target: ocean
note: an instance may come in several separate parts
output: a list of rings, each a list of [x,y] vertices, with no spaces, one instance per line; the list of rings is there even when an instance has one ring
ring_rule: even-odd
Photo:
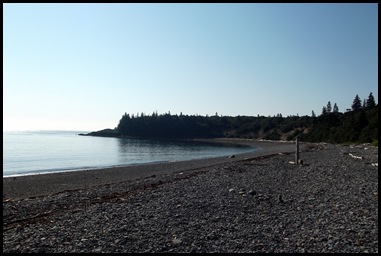
[[[190,141],[168,140],[154,140],[100,137],[84,136],[79,136],[78,133],[88,133],[88,131],[3,131],[3,177],[10,176],[29,175],[56,172],[103,168],[108,167],[132,165],[148,163],[177,161],[224,156],[258,150],[259,148],[251,147],[219,145],[212,143]]]

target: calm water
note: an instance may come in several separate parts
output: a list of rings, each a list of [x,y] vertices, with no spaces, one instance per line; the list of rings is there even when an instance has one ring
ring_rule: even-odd
[[[248,147],[220,146],[210,143],[146,140],[78,136],[77,133],[86,133],[86,131],[25,131],[23,132],[3,132],[3,176],[24,175],[51,172],[76,170],[138,164],[156,162],[162,162],[186,160],[202,158],[222,156],[247,152],[259,149],[258,148]]]

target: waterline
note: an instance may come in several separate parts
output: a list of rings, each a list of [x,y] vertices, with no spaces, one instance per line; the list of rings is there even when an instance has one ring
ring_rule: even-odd
[[[119,138],[89,137],[91,136],[78,136],[78,131],[25,131],[21,132],[3,132],[3,177],[9,177],[73,171],[125,166],[163,162],[170,162],[226,156],[254,151],[260,149],[253,147],[244,147],[235,145],[219,144],[212,142],[189,141],[179,140],[147,140]]]

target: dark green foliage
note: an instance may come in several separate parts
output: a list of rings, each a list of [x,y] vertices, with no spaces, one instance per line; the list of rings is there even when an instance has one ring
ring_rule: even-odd
[[[331,113],[332,109],[330,101],[329,100],[327,104],[326,111],[327,113]]]
[[[339,109],[336,103],[334,103],[333,112],[334,113],[338,113],[339,111]]]
[[[357,95],[356,95],[353,101],[352,106],[352,110],[355,111],[361,109],[362,106],[361,103],[360,97]]]
[[[167,114],[161,115],[154,114],[151,116],[140,115],[139,117],[134,117],[130,118],[128,115],[124,115],[120,121],[117,129],[123,136],[142,137],[167,138],[181,138],[204,137],[223,137],[222,131],[223,125],[218,123],[219,120],[213,120],[214,116],[210,118],[199,116],[170,115],[168,112]]]
[[[322,110],[322,114],[320,115],[326,115],[327,114],[327,110],[326,106],[323,106]]]
[[[281,136],[279,132],[277,130],[273,130],[273,131],[264,137],[264,139],[269,140],[279,140]]]
[[[375,104],[376,106],[375,100],[373,96],[372,92],[371,92],[366,102],[366,108],[371,108],[375,107]]]
[[[320,142],[322,141],[332,143],[344,143],[348,142],[355,143],[371,143],[376,140],[378,140],[378,106],[365,110],[361,108],[356,111],[350,111],[343,114],[341,113],[333,113],[319,116],[317,119],[317,123],[308,134],[305,134],[305,140],[312,142]]]
[[[214,116],[186,115],[171,115],[170,112],[160,115],[156,112],[149,116],[142,113],[135,116],[125,113],[120,120],[116,130],[116,132],[122,136],[126,136],[150,138],[214,138],[218,137],[237,138],[263,139],[274,140],[294,140],[297,135],[304,141],[313,142],[347,143],[347,142],[360,143],[371,143],[378,144],[378,105],[374,104],[370,93],[367,105],[372,106],[365,109],[361,108],[361,102],[357,94],[352,106],[356,110],[344,113],[340,113],[335,102],[333,111],[327,111],[330,107],[330,101],[323,109],[322,115],[316,117],[312,110],[312,116],[293,116],[283,117],[280,113],[273,117],[255,116],[238,116],[234,117],[228,116],[220,116],[216,113]]]

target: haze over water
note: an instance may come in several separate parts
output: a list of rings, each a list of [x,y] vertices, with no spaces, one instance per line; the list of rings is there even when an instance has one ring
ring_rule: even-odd
[[[158,162],[178,161],[211,157],[225,156],[256,150],[259,148],[248,147],[226,146],[220,146],[210,143],[175,141],[167,141],[94,137],[88,136],[78,136],[77,133],[83,133],[83,131],[9,131],[3,133],[3,176],[26,175],[42,173],[88,169],[93,169],[105,167],[139,164]]]

